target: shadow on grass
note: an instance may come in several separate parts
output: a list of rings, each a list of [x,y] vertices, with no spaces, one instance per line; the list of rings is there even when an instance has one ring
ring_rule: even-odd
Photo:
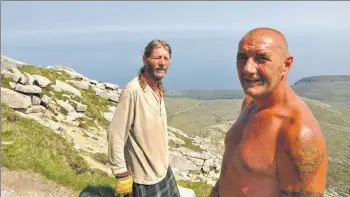
[[[113,188],[109,186],[87,186],[79,195],[79,197],[114,197],[114,188]]]

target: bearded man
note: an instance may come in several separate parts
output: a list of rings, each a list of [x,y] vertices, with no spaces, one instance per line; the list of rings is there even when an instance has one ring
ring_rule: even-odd
[[[144,52],[143,59],[144,66],[140,69],[139,74],[126,85],[121,95],[112,120],[108,129],[108,152],[109,162],[112,172],[116,178],[115,196],[120,194],[127,195],[132,193],[132,197],[180,197],[179,191],[173,173],[169,164],[167,117],[163,96],[164,90],[161,81],[166,74],[171,61],[171,48],[169,44],[162,40],[152,40],[146,47]]]

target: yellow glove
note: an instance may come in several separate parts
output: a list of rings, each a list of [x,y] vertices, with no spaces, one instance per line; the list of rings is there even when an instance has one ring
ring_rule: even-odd
[[[127,194],[131,194],[132,192],[133,179],[132,176],[129,175],[129,176],[122,178],[117,178],[115,186],[115,196],[119,196],[117,195],[122,194],[124,195]]]

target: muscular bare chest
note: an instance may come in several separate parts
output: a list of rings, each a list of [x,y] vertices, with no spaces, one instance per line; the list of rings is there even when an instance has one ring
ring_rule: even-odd
[[[253,114],[243,114],[237,120],[233,126],[227,134],[225,141],[226,145],[226,148],[224,156],[224,162],[227,166],[226,167],[238,174],[249,174],[274,176],[276,171],[275,162],[275,154],[278,126],[278,121],[271,117],[262,116],[259,114],[251,115]]]

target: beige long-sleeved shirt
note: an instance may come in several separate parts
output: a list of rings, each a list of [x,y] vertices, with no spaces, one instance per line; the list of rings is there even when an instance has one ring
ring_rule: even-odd
[[[137,77],[136,77],[126,85],[123,91],[108,130],[108,152],[109,162],[113,174],[122,173],[130,169],[132,175],[135,183],[144,184],[154,184],[160,181],[165,177],[169,163],[167,120],[165,107],[163,99],[159,99],[152,89],[148,86],[143,90],[140,85]]]

